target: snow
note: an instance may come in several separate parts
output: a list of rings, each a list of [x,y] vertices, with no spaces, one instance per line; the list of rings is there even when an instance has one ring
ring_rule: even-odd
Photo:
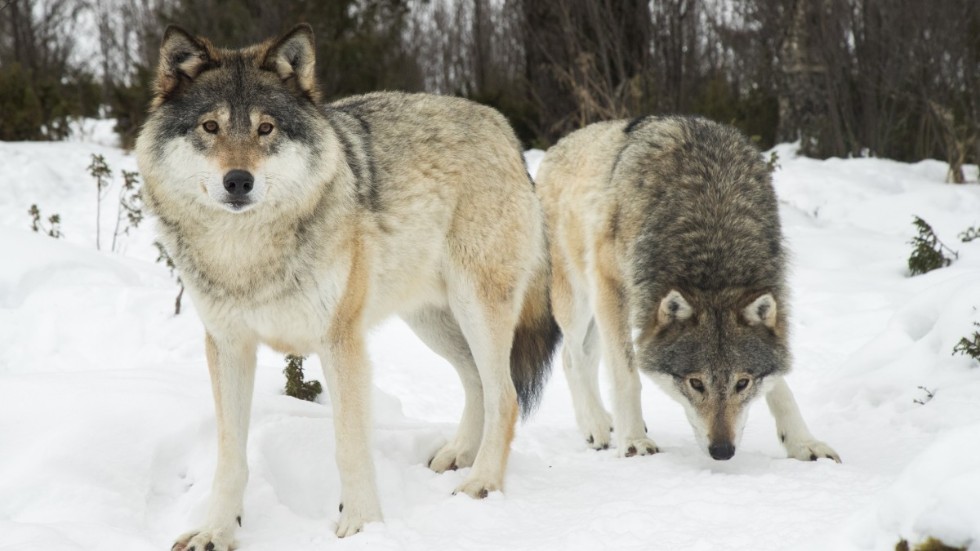
[[[119,136],[115,131],[116,119],[101,119],[79,118],[71,121],[69,141],[82,143],[97,144],[110,147],[119,147]]]
[[[261,350],[248,452],[251,472],[239,542],[241,550],[372,549],[892,549],[902,537],[918,543],[930,535],[975,550],[980,548],[980,374],[977,362],[950,352],[980,317],[980,241],[960,243],[955,234],[980,222],[980,185],[944,185],[945,164],[932,161],[910,164],[874,159],[814,160],[796,157],[792,145],[781,145],[775,181],[792,262],[794,371],[788,378],[813,433],[840,451],[844,464],[786,460],[764,404],[755,405],[737,456],[717,463],[697,448],[682,409],[651,384],[644,384],[644,417],[663,454],[626,459],[588,449],[576,427],[559,359],[539,410],[516,434],[504,492],[480,501],[450,495],[467,471],[434,474],[424,464],[452,434],[464,399],[455,372],[394,319],[371,332],[370,347],[375,373],[373,449],[385,520],[344,541],[332,535],[340,495],[329,402],[308,403],[281,396],[283,359],[271,351]],[[133,156],[113,147],[104,123],[91,123],[89,134],[69,143],[0,143],[0,429],[0,548],[9,551],[35,550],[164,549],[203,518],[216,458],[215,427],[200,324],[189,301],[179,316],[172,315],[176,287],[167,269],[157,263],[150,223],[123,238],[117,252],[95,251],[95,186],[86,170],[92,153],[103,154],[114,171],[114,183],[103,203],[103,244],[111,237],[120,170],[135,170]],[[950,267],[910,279],[905,273],[914,213],[924,217],[960,256]],[[57,240],[29,231],[29,204],[62,216],[65,239]],[[526,154],[533,175],[543,153]],[[307,374],[318,375],[318,362],[309,360]]]

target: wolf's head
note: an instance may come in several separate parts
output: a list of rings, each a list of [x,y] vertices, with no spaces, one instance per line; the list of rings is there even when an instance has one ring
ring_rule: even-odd
[[[273,212],[297,206],[297,202],[310,197],[329,174],[322,173],[335,164],[328,157],[336,154],[332,136],[317,104],[319,96],[314,75],[314,45],[312,28],[302,24],[280,38],[239,50],[215,49],[206,39],[195,37],[176,27],[168,27],[163,40],[150,114],[136,144],[138,161],[146,182],[147,202],[159,215],[161,207],[196,210],[207,216],[241,215],[253,211]]]
[[[661,300],[657,311],[637,341],[637,357],[642,368],[684,407],[699,443],[714,459],[725,460],[731,458],[740,439],[751,400],[766,394],[768,377],[785,373],[789,364],[785,330],[786,319],[771,291],[734,291],[719,293],[682,292],[671,289]]]

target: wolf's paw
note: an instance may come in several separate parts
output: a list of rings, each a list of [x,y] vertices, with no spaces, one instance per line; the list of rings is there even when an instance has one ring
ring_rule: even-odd
[[[586,435],[586,442],[593,450],[604,450],[609,448],[611,440],[611,427],[607,430],[599,430],[595,432],[591,432]]]
[[[795,459],[803,461],[816,461],[817,459],[826,458],[831,459],[838,463],[842,462],[837,452],[828,445],[820,441],[815,440],[811,440],[794,443],[788,440],[785,444],[788,456]]]
[[[346,506],[343,502],[340,506],[340,515],[335,532],[338,538],[348,537],[360,532],[365,524],[371,522],[380,522],[382,519],[380,508],[376,506],[372,507],[360,507]]]
[[[233,537],[229,531],[220,530],[216,531],[201,530],[186,533],[179,537],[172,547],[171,551],[228,551],[233,548]]]
[[[590,416],[580,424],[589,446],[596,450],[608,449],[610,445],[613,428],[611,416],[605,411],[600,409],[598,413]]]
[[[618,455],[621,457],[628,457],[648,455],[652,455],[659,452],[659,449],[652,439],[643,437],[637,438],[628,438],[618,444]]]
[[[473,477],[471,476],[453,492],[453,496],[459,493],[464,493],[475,499],[482,499],[487,497],[491,492],[500,490],[501,486],[500,483]]]
[[[459,468],[472,467],[475,458],[477,450],[461,449],[454,441],[442,447],[428,463],[428,467],[433,471],[437,473],[442,473],[448,470],[455,470]]]

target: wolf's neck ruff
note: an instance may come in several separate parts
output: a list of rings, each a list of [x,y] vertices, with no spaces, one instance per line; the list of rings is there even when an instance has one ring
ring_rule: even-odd
[[[317,259],[334,254],[333,248],[340,246],[341,237],[350,215],[343,206],[350,203],[329,192],[342,186],[323,183],[323,193],[308,213],[278,212],[267,213],[261,208],[243,213],[229,213],[216,210],[172,218],[161,212],[158,226],[162,238],[182,276],[190,285],[206,289],[209,294],[258,303],[276,299],[300,288],[299,279],[303,279]],[[323,236],[335,236],[333,240],[324,240]]]

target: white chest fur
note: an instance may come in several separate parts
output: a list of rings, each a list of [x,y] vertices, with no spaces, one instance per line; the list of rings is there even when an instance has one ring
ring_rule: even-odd
[[[208,331],[242,333],[250,335],[260,342],[280,351],[299,354],[309,354],[317,351],[326,337],[337,311],[346,283],[347,269],[333,268],[298,280],[295,285],[282,285],[280,293],[275,293],[274,298],[260,302],[227,297],[218,299],[189,290]]]

